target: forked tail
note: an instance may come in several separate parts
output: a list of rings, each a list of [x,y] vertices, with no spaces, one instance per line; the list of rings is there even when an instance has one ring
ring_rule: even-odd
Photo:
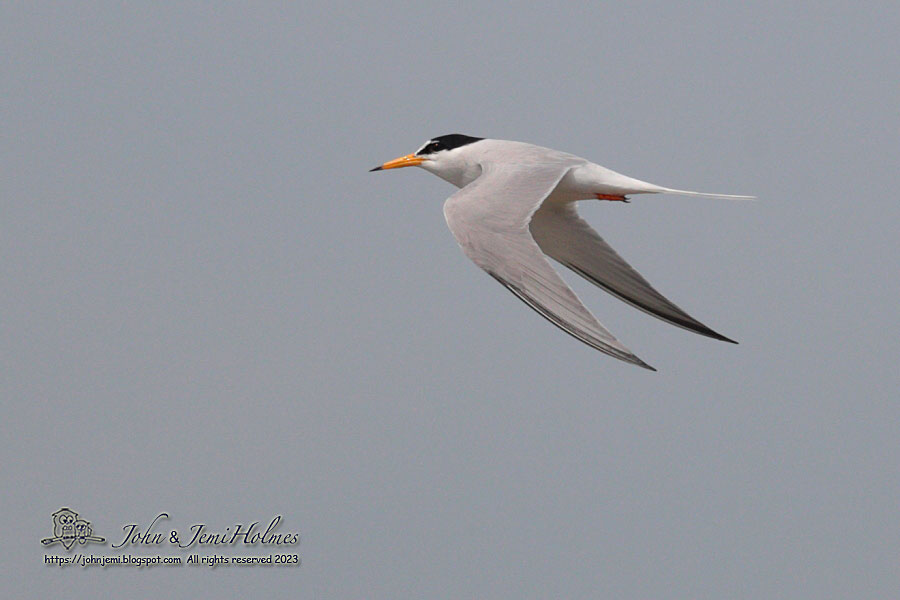
[[[727,194],[707,193],[698,192],[683,190],[668,188],[660,188],[660,193],[669,193],[688,196],[714,198],[738,200],[755,200],[757,196]]]

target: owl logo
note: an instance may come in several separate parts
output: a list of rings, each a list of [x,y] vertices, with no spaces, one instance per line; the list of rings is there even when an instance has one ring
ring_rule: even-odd
[[[71,550],[75,543],[85,544],[89,542],[105,543],[105,538],[92,535],[92,529],[89,522],[83,519],[79,519],[78,514],[68,508],[62,508],[52,514],[53,530],[53,537],[42,539],[41,543],[46,547],[59,542],[66,550]]]
[[[82,519],[77,519],[74,523],[76,539],[80,544],[85,544],[89,538],[93,537],[92,535],[92,529],[89,522]]]

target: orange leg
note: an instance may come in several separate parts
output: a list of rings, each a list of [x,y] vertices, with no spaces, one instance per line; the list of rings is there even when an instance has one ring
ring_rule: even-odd
[[[599,200],[618,201],[628,203],[628,199],[623,195],[598,194],[595,194],[595,197]]]

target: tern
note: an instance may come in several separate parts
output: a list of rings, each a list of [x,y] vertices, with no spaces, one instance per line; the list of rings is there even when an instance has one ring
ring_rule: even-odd
[[[720,198],[749,199],[753,196],[710,194],[662,187],[626,176],[574,155],[522,142],[450,134],[432,138],[416,151],[371,169],[375,171],[418,166],[461,189],[447,199],[442,209],[449,228],[467,257],[535,311],[568,334],[603,353],[650,370],[656,370],[623,345],[591,313],[549,263],[547,256],[627,303],[669,323],[717,340],[737,343],[696,320],[657,291],[578,215],[574,203],[587,199],[628,202],[631,194],[666,193]]]

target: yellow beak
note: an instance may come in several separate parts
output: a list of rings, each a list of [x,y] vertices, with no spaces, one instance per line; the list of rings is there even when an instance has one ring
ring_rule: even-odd
[[[375,171],[407,167],[419,165],[425,161],[425,159],[414,154],[409,154],[387,162],[379,166],[372,169],[370,171]]]

